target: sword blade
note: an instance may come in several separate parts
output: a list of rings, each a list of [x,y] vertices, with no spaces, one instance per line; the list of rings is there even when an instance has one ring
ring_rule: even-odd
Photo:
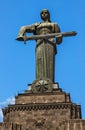
[[[25,36],[23,37],[25,41],[29,40],[33,40],[44,39],[44,38],[47,39],[52,38],[56,38],[61,36],[62,37],[74,36],[78,33],[74,31],[70,32],[66,32],[56,33],[49,34],[37,35],[29,36]]]

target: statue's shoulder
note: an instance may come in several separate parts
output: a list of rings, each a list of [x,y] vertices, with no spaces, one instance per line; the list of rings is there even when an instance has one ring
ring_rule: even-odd
[[[58,23],[54,22],[50,22],[50,23],[53,27],[58,26]]]
[[[54,27],[55,28],[59,28],[59,27],[58,23],[53,23]]]
[[[54,25],[58,25],[58,23],[52,22]]]
[[[42,22],[38,22],[33,25],[38,26],[41,24],[41,23]]]

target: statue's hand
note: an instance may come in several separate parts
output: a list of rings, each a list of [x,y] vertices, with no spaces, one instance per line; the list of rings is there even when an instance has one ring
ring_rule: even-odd
[[[62,38],[62,34],[58,34],[60,35],[55,36],[55,38]]]
[[[62,34],[61,34],[57,36],[56,35],[56,40],[57,44],[63,43],[62,42]]]
[[[26,44],[26,35],[22,36],[19,36],[15,39],[19,41],[24,41],[24,44]]]
[[[23,36],[19,36],[15,39],[19,41],[24,41],[24,37]]]

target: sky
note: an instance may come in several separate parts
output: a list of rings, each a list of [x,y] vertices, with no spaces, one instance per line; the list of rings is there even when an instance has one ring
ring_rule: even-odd
[[[20,27],[24,25],[29,25],[41,21],[40,15],[40,11],[43,9],[47,9],[50,11],[51,19],[52,22],[58,23],[59,27],[61,28],[61,32],[64,32],[75,31],[78,33],[75,37],[71,37],[63,38],[63,41],[61,45],[57,45],[58,54],[55,57],[56,62],[55,63],[55,82],[59,82],[59,87],[64,91],[70,94],[72,102],[76,103],[80,105],[81,105],[82,111],[82,118],[85,118],[85,24],[85,1],[83,0],[50,0],[17,0],[2,0],[4,1],[0,1],[0,121],[3,121],[3,117],[1,109],[8,105],[9,104],[14,104],[14,97],[19,93],[21,93],[28,89],[28,84],[31,84],[35,79],[35,52],[36,42],[34,41],[28,41],[26,45],[22,42],[17,41],[15,40],[19,31]]]

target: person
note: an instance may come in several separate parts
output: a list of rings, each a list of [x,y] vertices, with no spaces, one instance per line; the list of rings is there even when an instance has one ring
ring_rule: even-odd
[[[53,38],[46,39],[45,38],[43,39],[37,39],[36,42],[36,79],[50,79],[53,83],[54,81],[54,76],[55,62],[55,58],[56,52],[57,54],[55,41],[56,39],[56,43],[59,44],[62,42],[62,38],[61,36],[55,39]],[[25,33],[31,33],[31,32],[35,35],[42,35],[54,33],[58,33],[60,32],[60,28],[59,28],[58,24],[51,22],[50,17],[50,13],[47,9],[43,9],[40,14],[41,18],[44,21],[37,23],[27,26],[22,26],[20,30],[18,35],[17,40],[22,41],[23,41],[23,36],[27,34]]]

